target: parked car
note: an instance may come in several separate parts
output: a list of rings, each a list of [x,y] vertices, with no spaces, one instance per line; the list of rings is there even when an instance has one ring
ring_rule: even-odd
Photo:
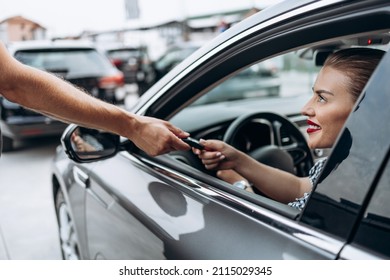
[[[9,44],[8,48],[13,57],[25,64],[57,75],[85,90],[94,96],[113,103],[120,103],[124,101],[125,94],[123,74],[113,66],[105,56],[100,53],[91,44],[77,41],[26,41]],[[35,137],[39,137],[53,135],[60,135],[66,127],[66,124],[22,107],[9,101],[3,97],[0,97],[1,122],[3,137],[3,151],[9,151],[13,149],[14,141]]]
[[[160,79],[164,76],[177,65],[202,46],[206,42],[194,41],[189,41],[187,42],[178,42],[168,47],[166,51],[158,58],[153,62],[154,71],[155,71],[156,80]]]
[[[239,72],[225,82],[215,87],[207,94],[199,98],[194,104],[195,105],[214,103],[222,101],[226,101],[237,100],[245,98],[251,98],[272,97],[279,96],[281,92],[281,82],[279,74],[283,66],[283,57],[279,57],[277,58],[272,58],[258,63]]]
[[[249,96],[253,97],[272,96],[278,96],[280,93],[280,87],[279,72],[283,66],[283,62],[280,57],[278,58],[273,58],[260,62],[237,73],[226,82],[214,88],[213,91],[197,100],[195,104],[199,105],[201,104],[212,103],[225,100],[225,101],[230,100],[241,99]],[[154,62],[154,66],[156,74],[156,79],[159,80],[181,62],[199,48],[208,42],[196,41],[189,41],[187,42],[181,42],[169,47],[165,53],[158,59]]]
[[[120,44],[119,45],[115,44],[115,45],[110,44],[103,47],[105,54],[109,57],[112,62],[118,69],[124,73],[125,81],[126,84],[138,84],[138,92],[141,96],[155,81],[155,73],[153,68],[151,59],[150,59],[147,47],[143,46],[136,47],[132,46],[128,46]]]
[[[389,187],[390,173],[390,127],[381,121],[390,119],[390,54],[386,53],[344,126],[327,162],[338,159],[340,149],[348,152],[348,156],[319,184],[315,186],[305,208],[301,211],[256,193],[244,191],[217,178],[214,172],[206,170],[196,156],[190,151],[175,152],[151,158],[135,147],[129,140],[99,131],[69,126],[62,136],[62,144],[53,161],[52,186],[63,257],[67,259],[347,259],[390,259],[390,191]],[[306,118],[300,115],[300,108],[312,95],[313,76],[328,54],[342,48],[363,47],[380,48],[387,51],[389,47],[390,15],[389,2],[384,0],[362,1],[303,1],[285,1],[262,11],[235,25],[196,51],[155,84],[139,101],[132,111],[137,114],[164,119],[191,133],[192,138],[222,139],[261,161],[283,169],[281,163],[286,156],[290,158],[289,171],[298,176],[306,176],[309,169],[321,156],[321,151],[311,151],[302,132],[307,126]],[[247,98],[194,106],[193,102],[228,80],[235,74],[255,64],[278,56],[298,58],[280,73],[282,96],[274,98]],[[74,133],[78,133],[97,148],[88,152],[76,151],[69,137]]]

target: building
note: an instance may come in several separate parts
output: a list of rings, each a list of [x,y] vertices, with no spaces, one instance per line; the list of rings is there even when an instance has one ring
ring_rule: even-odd
[[[158,24],[145,26],[140,26],[135,21],[134,26],[129,26],[114,30],[98,32],[85,32],[72,39],[88,39],[97,43],[105,43],[114,41],[132,45],[142,45],[148,47],[150,54],[153,59],[161,55],[168,46],[179,41],[206,41],[212,39],[219,33],[245,18],[261,10],[255,8],[244,9],[193,16],[180,20],[175,20]]]
[[[6,43],[17,41],[34,40],[38,40],[45,39],[46,35],[46,28],[35,22],[21,16],[13,16],[15,17],[10,17],[0,21],[0,40]]]

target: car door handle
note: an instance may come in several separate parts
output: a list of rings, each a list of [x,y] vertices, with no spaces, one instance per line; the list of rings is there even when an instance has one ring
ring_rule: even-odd
[[[87,188],[89,185],[89,178],[87,174],[79,168],[76,166],[74,166],[73,169],[73,175],[76,183],[77,183],[81,186],[85,188]]]
[[[79,185],[83,187],[86,191],[88,193],[93,197],[95,201],[99,203],[102,207],[107,208],[112,204],[112,201],[110,202],[105,201],[103,198],[90,188],[90,182],[89,177],[86,173],[76,166],[74,166],[73,169],[73,174],[75,182]]]

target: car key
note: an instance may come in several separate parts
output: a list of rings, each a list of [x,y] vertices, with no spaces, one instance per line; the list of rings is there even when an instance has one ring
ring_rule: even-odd
[[[204,149],[204,146],[201,144],[200,144],[199,140],[189,137],[185,138],[182,138],[182,142],[183,141],[188,144],[192,147],[197,149],[202,150]]]

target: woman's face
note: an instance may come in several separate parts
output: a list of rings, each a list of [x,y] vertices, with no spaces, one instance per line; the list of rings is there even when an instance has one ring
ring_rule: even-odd
[[[348,93],[348,84],[349,78],[341,72],[330,67],[323,67],[319,73],[313,88],[313,96],[302,109],[302,114],[308,116],[308,127],[307,132],[309,136],[308,142],[309,148],[331,148],[335,142],[338,135],[354,105],[354,102],[350,93]]]

